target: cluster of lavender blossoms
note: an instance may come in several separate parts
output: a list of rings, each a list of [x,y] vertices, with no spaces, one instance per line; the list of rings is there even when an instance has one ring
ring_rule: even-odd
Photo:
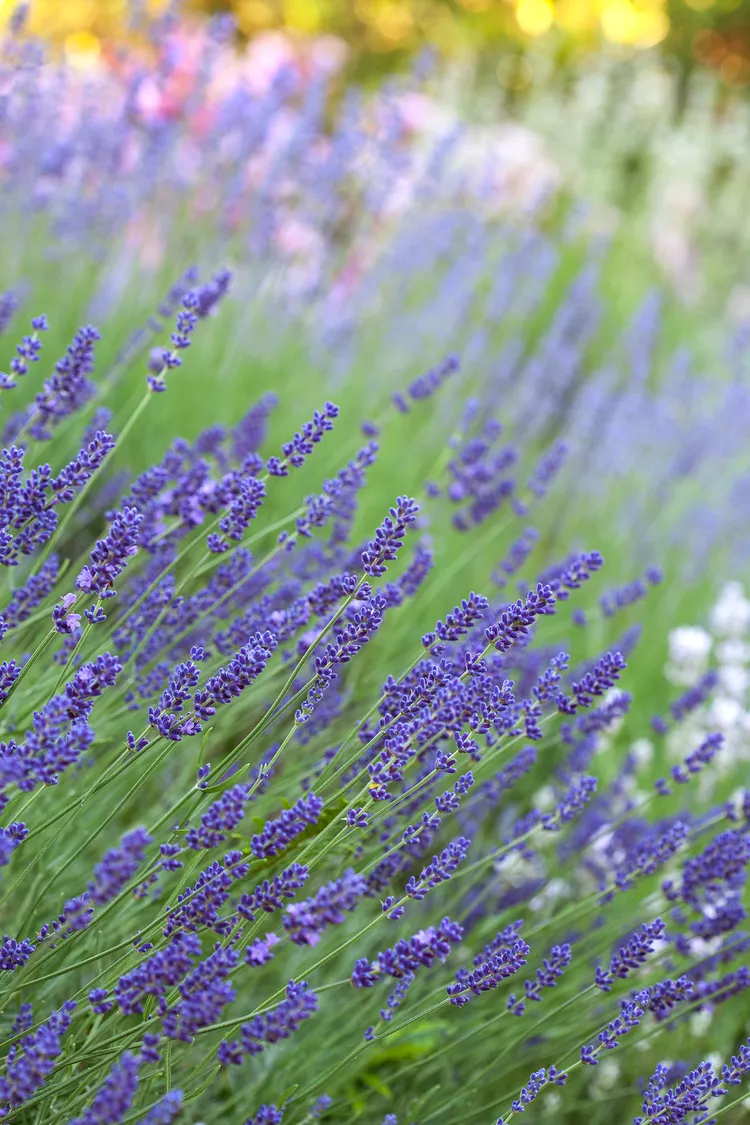
[[[509,250],[486,287],[474,270],[484,234],[465,211],[427,206],[452,149],[448,142],[421,168],[395,91],[365,106],[350,91],[329,127],[326,82],[297,61],[278,67],[262,96],[231,70],[231,26],[216,19],[195,52],[168,11],[153,36],[153,73],[122,51],[120,78],[86,80],[44,62],[18,11],[5,47],[0,179],[27,222],[47,221],[62,255],[84,228],[93,248],[119,222],[141,251],[162,190],[192,219],[220,210],[225,241],[248,252],[236,271],[184,269],[140,329],[116,332],[107,308],[123,299],[120,263],[78,321],[65,306],[29,317],[22,283],[0,294],[0,340],[8,357],[0,382],[6,413],[0,462],[0,826],[0,1123],[298,1125],[315,1120],[393,1125],[509,1122],[521,1112],[569,1123],[612,1098],[617,1119],[647,1125],[697,1125],[742,1112],[750,1055],[741,1019],[750,986],[747,881],[750,864],[750,796],[731,775],[735,745],[704,724],[719,675],[706,668],[679,698],[651,675],[635,618],[668,587],[652,557],[625,575],[595,548],[553,533],[578,494],[557,492],[567,465],[597,478],[598,446],[577,449],[556,433],[560,402],[571,407],[577,437],[608,428],[607,399],[580,396],[582,355],[596,328],[595,273],[584,268],[533,353],[525,354],[514,318],[535,314],[554,265],[537,230]],[[370,418],[328,400],[335,377],[313,403],[289,387],[244,404],[241,416],[200,429],[180,414],[224,325],[246,310],[241,286],[259,262],[283,331],[303,307],[318,326],[315,357],[345,362],[383,276],[400,279],[399,316],[410,311],[408,260],[423,278],[445,266],[455,240],[473,248],[432,296],[429,319],[407,321],[420,358],[364,388]],[[408,182],[423,213],[411,239],[401,230],[353,281],[351,261],[324,286],[355,199],[381,229],[393,218],[392,181]],[[515,388],[501,424],[493,397],[466,400],[462,369],[488,351],[488,338],[459,331],[479,293],[493,319],[509,316],[504,352],[491,356],[493,388]],[[653,305],[624,349],[631,385],[617,411],[648,414]],[[674,458],[652,492],[665,507],[696,446],[673,418]],[[326,263],[292,284],[279,259],[307,254],[318,235]],[[671,718],[639,726],[641,666],[646,706]],[[167,416],[194,436],[156,440]],[[646,734],[681,745],[671,764]],[[206,158],[205,199],[190,178]],[[461,363],[447,346],[453,336],[466,347]],[[39,122],[59,121],[40,145]]]

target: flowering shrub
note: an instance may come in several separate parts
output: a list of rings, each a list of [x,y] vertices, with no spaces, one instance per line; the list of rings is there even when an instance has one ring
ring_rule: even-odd
[[[0,307],[7,348],[0,546],[4,582],[0,614],[0,899],[3,908],[0,1121],[154,1125],[175,1120],[297,1125],[310,1120],[388,1122],[508,1121],[526,1110],[557,1121],[616,1098],[618,1120],[698,1123],[736,1110],[750,1058],[740,1015],[748,984],[745,887],[750,856],[750,800],[730,772],[743,733],[726,720],[726,700],[739,692],[749,603],[735,586],[722,596],[710,624],[722,638],[720,672],[710,670],[711,637],[697,627],[672,633],[667,685],[650,675],[634,618],[670,597],[675,579],[654,566],[654,545],[632,536],[626,578],[593,536],[563,548],[553,529],[576,504],[595,513],[605,445],[570,447],[569,437],[602,430],[609,460],[636,473],[607,430],[655,403],[667,419],[674,385],[648,385],[657,310],[647,304],[628,354],[630,381],[602,413],[607,377],[581,374],[597,306],[590,262],[555,312],[508,403],[512,446],[494,410],[500,379],[473,402],[456,356],[362,389],[360,412],[339,403],[334,370],[308,412],[290,377],[248,403],[249,351],[236,357],[244,403],[233,419],[206,417],[195,437],[175,437],[200,374],[218,411],[227,406],[210,350],[233,321],[251,270],[242,255],[235,269],[180,271],[145,323],[74,327],[49,364],[75,295],[57,291],[46,312],[22,310],[23,287],[9,288]],[[95,259],[72,225],[75,179],[101,219],[113,181],[96,179],[107,148],[85,149],[102,124],[95,113],[74,118],[56,186],[39,202],[52,246],[76,277],[76,254],[93,273]],[[4,172],[17,217],[33,230],[22,185],[40,186],[34,116],[12,115],[49,95],[55,75],[13,70],[7,120],[14,155]],[[647,419],[628,455],[654,471],[652,500],[666,508],[696,432],[681,413],[656,452]],[[268,282],[281,333],[336,308],[329,291],[307,290],[303,301],[272,252],[251,261]],[[153,131],[109,217],[160,211],[148,163],[161,151],[168,168],[193,125],[171,135]],[[346,354],[355,318],[371,307],[370,273],[312,340]],[[352,134],[342,126],[330,171],[341,218]],[[415,317],[447,311],[448,288],[409,310]],[[309,208],[320,182],[302,171],[296,204]],[[591,477],[589,493],[562,491],[569,467]],[[120,274],[109,257],[90,317]],[[120,161],[133,121],[124,116],[110,153]],[[338,225],[322,222],[329,270]],[[523,317],[532,319],[540,297],[532,276]],[[546,243],[534,232],[528,245],[540,269]],[[742,404],[734,385],[724,401],[728,421]],[[264,230],[240,210],[243,239]],[[254,188],[237,199],[280,207]],[[569,436],[558,407],[576,400]],[[466,297],[468,280],[454,277],[452,294]],[[295,154],[274,168],[291,179]]]

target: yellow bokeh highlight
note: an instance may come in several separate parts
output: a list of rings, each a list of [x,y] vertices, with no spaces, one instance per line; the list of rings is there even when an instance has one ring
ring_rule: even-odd
[[[96,63],[101,52],[100,40],[88,30],[81,30],[69,34],[64,41],[64,48],[67,61],[76,68],[86,69]]]
[[[251,35],[256,31],[269,28],[275,23],[276,17],[274,12],[270,5],[263,0],[240,0],[233,8],[240,31],[247,35]]]
[[[285,0],[283,9],[285,23],[291,28],[311,34],[319,29],[321,18],[321,14],[319,6],[316,0]]]
[[[516,7],[516,19],[521,30],[532,36],[540,36],[550,29],[554,21],[555,11],[552,3],[548,0],[518,0]]]
[[[705,11],[714,6],[715,0],[685,0],[688,6],[698,11]]]
[[[670,24],[667,13],[656,3],[641,4],[637,6],[629,0],[609,0],[602,9],[601,20],[601,27],[606,38],[615,43],[640,47],[649,47],[654,46],[663,40],[669,32]]]
[[[562,28],[573,33],[591,30],[599,25],[599,13],[595,4],[590,0],[558,0],[555,10],[556,23]]]

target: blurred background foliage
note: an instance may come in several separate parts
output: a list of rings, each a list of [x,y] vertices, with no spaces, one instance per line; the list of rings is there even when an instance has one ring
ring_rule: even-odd
[[[696,68],[706,67],[716,72],[726,90],[750,86],[750,0],[186,0],[174,7],[208,13],[233,12],[240,35],[251,36],[279,28],[300,35],[330,34],[345,40],[358,78],[397,67],[425,46],[435,47],[443,56],[482,55],[494,61],[500,82],[520,89],[532,83],[535,73],[526,60],[530,48],[544,53],[558,68],[574,68],[605,46],[624,55],[641,50],[657,49],[685,80]],[[140,8],[147,17],[163,16],[170,6],[169,0],[143,0],[137,5],[124,0],[30,0],[28,30],[58,43],[74,58],[95,57],[132,29],[134,9]],[[0,0],[0,18],[10,19],[18,0]]]

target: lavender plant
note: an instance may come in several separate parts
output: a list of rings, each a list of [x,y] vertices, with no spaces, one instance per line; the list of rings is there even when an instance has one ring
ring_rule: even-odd
[[[505,340],[506,371],[473,400],[471,378],[452,353],[415,375],[407,346],[397,384],[385,361],[352,408],[353,392],[330,375],[309,412],[290,371],[269,396],[257,356],[232,329],[251,270],[265,271],[276,332],[319,318],[318,355],[346,357],[385,270],[403,279],[401,320],[381,292],[394,334],[407,322],[414,351],[465,338],[458,314],[486,275],[466,257],[423,299],[413,292],[455,240],[482,231],[463,209],[442,217],[408,275],[392,268],[417,246],[403,225],[359,243],[383,254],[339,307],[323,283],[294,292],[275,252],[256,242],[286,207],[320,224],[329,270],[352,191],[367,221],[385,213],[386,172],[406,165],[398,119],[386,121],[378,174],[357,180],[352,141],[373,107],[346,106],[323,163],[306,165],[323,135],[320,87],[287,89],[288,73],[264,100],[220,101],[213,151],[222,222],[233,217],[256,255],[233,271],[175,270],[168,294],[142,318],[101,328],[88,325],[123,269],[107,261],[91,309],[57,299],[8,345],[0,542],[3,575],[0,682],[0,899],[2,903],[0,1120],[32,1123],[205,1122],[507,1122],[523,1111],[542,1121],[617,1118],[642,1124],[741,1119],[747,1068],[745,886],[750,855],[750,801],[730,771],[742,733],[711,710],[729,681],[709,668],[706,644],[663,682],[634,625],[672,599],[676,579],[649,538],[614,554],[562,517],[576,505],[595,513],[603,457],[625,460],[605,427],[639,416],[637,457],[652,443],[643,404],[657,402],[657,425],[684,384],[674,370],[661,386],[648,386],[654,331],[629,340],[627,385],[583,372],[597,311],[593,265],[587,265],[525,356]],[[9,205],[25,212],[30,181],[63,259],[82,246],[71,186],[82,170],[90,190],[87,237],[159,210],[154,168],[188,171],[195,121],[132,126],[141,77],[128,77],[129,116],[115,99],[77,118],[67,143],[119,168],[133,139],[144,145],[119,195],[89,162],[43,148],[50,170],[40,174],[32,129],[55,113],[61,84],[88,103],[75,75],[38,67],[33,46],[14,41],[16,69],[4,129],[28,158],[6,169]],[[533,322],[549,272],[548,244],[537,231],[501,258],[486,303],[499,311],[519,276],[517,320]],[[283,111],[293,115],[295,141],[267,170],[266,189],[298,167],[297,197],[250,193],[260,217],[242,215],[238,149],[249,160]],[[234,419],[207,417],[195,436],[176,438],[198,380],[216,396],[220,336],[232,338],[244,400]],[[667,510],[695,438],[690,401],[642,471],[658,470],[651,499]],[[19,327],[17,283],[0,304],[3,331]],[[200,185],[167,180],[166,194],[195,206]],[[736,590],[718,632],[748,605]],[[50,350],[72,314],[80,315],[58,352]],[[727,418],[743,397],[735,384],[724,399]],[[624,535],[644,510],[623,513]],[[603,428],[602,446],[580,440]],[[214,251],[223,240],[205,219]],[[197,105],[213,105],[199,83]]]

